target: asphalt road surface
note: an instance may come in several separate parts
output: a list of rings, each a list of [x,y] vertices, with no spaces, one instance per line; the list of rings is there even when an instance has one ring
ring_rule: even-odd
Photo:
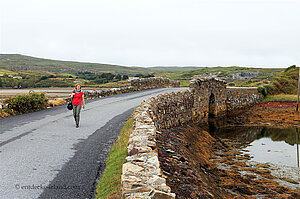
[[[160,93],[174,91],[181,88],[168,88],[164,89],[155,89],[136,92],[107,97],[88,101],[86,107],[81,113],[80,127],[76,130],[72,111],[68,111],[65,105],[32,113],[0,119],[0,199],[29,198],[93,198],[97,180],[103,171],[109,150],[119,133],[125,122],[134,111],[134,107],[139,105],[143,100]]]

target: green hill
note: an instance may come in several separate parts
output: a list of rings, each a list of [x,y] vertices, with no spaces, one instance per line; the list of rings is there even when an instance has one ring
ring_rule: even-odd
[[[256,87],[267,82],[279,73],[285,69],[281,68],[260,68],[232,66],[233,67],[222,67],[207,67],[199,69],[187,71],[181,71],[169,73],[159,73],[156,75],[166,77],[172,79],[181,80],[182,86],[188,86],[190,80],[195,76],[214,76],[221,79],[226,81],[229,86]]]
[[[0,69],[5,69],[13,71],[45,71],[57,73],[62,74],[60,73],[65,73],[74,74],[78,72],[85,71],[97,73],[103,73],[126,74],[130,75],[139,74],[144,74],[162,72],[189,71],[188,70],[196,69],[199,67],[147,67],[149,68],[143,67],[128,67],[116,65],[104,64],[83,62],[65,61],[54,60],[48,59],[39,58],[17,54],[0,54]]]
[[[266,94],[270,95],[281,94],[297,94],[298,83],[299,73],[299,66],[298,68],[294,65],[292,66],[291,66],[284,71],[280,73],[272,79],[271,83],[268,85],[265,86],[264,85]]]

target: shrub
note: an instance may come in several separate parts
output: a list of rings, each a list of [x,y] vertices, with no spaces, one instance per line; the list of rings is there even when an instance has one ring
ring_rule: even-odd
[[[279,93],[275,85],[271,83],[271,84],[264,86],[266,90],[266,93],[270,95],[278,94]]]
[[[270,84],[265,86],[266,90],[268,95],[285,94],[296,94],[297,92],[299,68],[295,68],[297,67],[293,65],[286,69],[286,71],[279,74],[273,78],[271,83]]]
[[[47,108],[47,101],[48,101],[45,95],[45,93],[34,93],[35,92],[32,93],[11,97],[7,100],[6,101],[7,104],[6,111],[10,112],[12,111],[17,113],[18,114],[26,113],[41,110]]]
[[[267,90],[263,85],[262,87],[258,87],[258,92],[261,93],[265,98],[267,95]]]
[[[286,72],[290,70],[291,69],[297,68],[296,67],[296,65],[291,65],[293,66],[288,66],[290,67],[286,68],[284,72]]]

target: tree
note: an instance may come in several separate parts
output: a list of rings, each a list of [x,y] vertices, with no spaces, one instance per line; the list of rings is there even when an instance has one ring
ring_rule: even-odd
[[[103,73],[99,76],[102,78],[105,78],[107,80],[113,80],[115,76],[114,74],[110,73]]]
[[[141,78],[145,76],[142,74],[137,74],[133,77],[138,77]]]
[[[115,80],[116,78],[119,82],[122,78],[123,77],[119,74],[118,74],[115,76]]]
[[[126,80],[130,78],[129,77],[128,75],[123,75],[122,80]]]
[[[48,78],[47,76],[43,76],[39,79],[42,80],[44,80]]]
[[[2,87],[2,78],[0,78],[0,87]]]
[[[155,77],[154,74],[146,74],[148,75],[144,75],[144,78]]]
[[[285,73],[286,72],[294,68],[296,68],[296,65],[293,65],[289,66],[289,67],[285,69]]]

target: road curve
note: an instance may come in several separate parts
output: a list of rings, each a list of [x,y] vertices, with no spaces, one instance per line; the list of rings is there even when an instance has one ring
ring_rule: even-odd
[[[108,152],[115,139],[116,139],[124,123],[132,113],[135,106],[138,106],[143,100],[160,93],[175,91],[181,88],[166,88],[164,89],[155,89],[117,95],[88,101],[85,109],[81,114],[80,128],[76,129],[71,111],[67,110],[65,105],[32,113],[0,119],[0,198],[88,198],[92,198],[94,189],[96,184],[96,180],[103,171]]]

